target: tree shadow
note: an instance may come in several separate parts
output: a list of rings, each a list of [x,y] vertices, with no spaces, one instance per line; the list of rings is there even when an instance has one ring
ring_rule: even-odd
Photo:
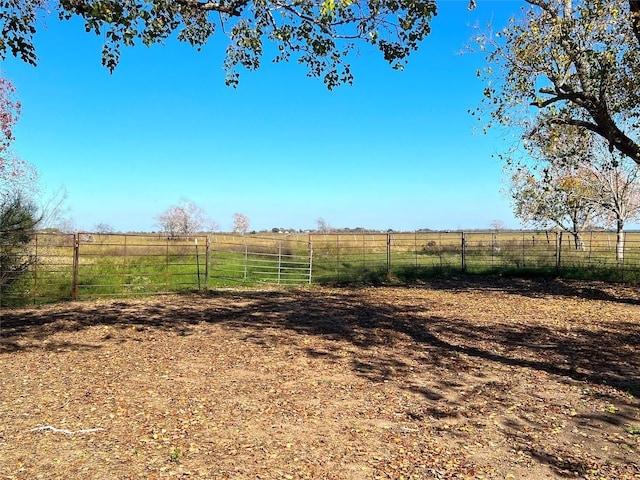
[[[527,368],[580,381],[629,388],[635,396],[640,396],[640,391],[632,389],[640,383],[640,355],[636,354],[640,341],[640,323],[619,321],[615,329],[590,330],[576,327],[570,331],[509,321],[496,321],[484,326],[463,318],[431,316],[423,304],[412,305],[372,304],[355,290],[311,290],[288,291],[216,291],[208,295],[177,297],[175,302],[159,299],[108,302],[104,303],[65,303],[49,309],[4,310],[0,322],[0,339],[5,349],[19,350],[17,339],[29,339],[33,342],[42,341],[61,331],[78,331],[97,325],[125,328],[136,326],[171,330],[187,336],[199,322],[222,324],[231,328],[251,328],[253,341],[265,342],[274,331],[287,330],[300,335],[317,336],[330,340],[345,342],[359,348],[366,349],[391,343],[399,336],[406,336],[419,345],[429,347],[430,354],[419,360],[432,362],[434,366],[445,363],[447,367],[464,367],[461,363],[455,364],[452,354],[479,358],[504,365]],[[592,292],[585,293],[585,288],[570,286],[563,290],[562,284],[544,282],[530,283],[508,282],[441,283],[439,288],[462,292],[471,289],[488,289],[522,295],[541,297],[553,295],[572,296],[572,292],[592,298]],[[399,359],[380,358],[377,364],[371,363],[366,367],[354,360],[354,369],[376,381],[387,379],[392,371],[402,370],[407,364]],[[330,355],[325,353],[307,351],[311,355]]]
[[[617,285],[605,282],[572,280],[553,277],[536,277],[532,278],[484,275],[469,275],[450,276],[426,282],[422,284],[434,290],[459,291],[497,291],[534,298],[541,298],[550,296],[596,300],[633,305],[640,305],[640,297],[637,286],[627,285]]]
[[[76,332],[98,325],[124,330],[133,327],[171,331],[183,335],[195,335],[199,324],[214,324],[245,333],[244,341],[263,346],[288,345],[310,358],[328,362],[344,362],[344,350],[350,350],[348,364],[354,374],[373,383],[396,381],[403,388],[425,399],[425,404],[406,413],[414,421],[448,421],[456,419],[470,398],[493,397],[500,405],[507,405],[509,385],[496,382],[491,371],[475,368],[476,363],[503,368],[526,369],[533,376],[541,373],[555,376],[561,381],[610,386],[627,391],[634,397],[630,401],[615,399],[621,410],[615,415],[582,420],[622,424],[634,421],[640,395],[640,322],[608,322],[607,328],[593,329],[574,327],[570,331],[537,324],[520,323],[507,319],[481,324],[461,315],[446,317],[429,312],[441,308],[438,304],[374,301],[361,290],[311,289],[307,290],[239,291],[215,291],[207,295],[127,301],[61,304],[55,307],[3,311],[0,328],[0,354],[10,354],[41,347],[53,352],[69,349],[86,350],[101,346],[50,341],[57,332]],[[429,287],[461,292],[472,290],[498,291],[539,298],[576,296],[611,301],[607,293],[596,293],[581,286],[552,282],[485,281],[479,282],[445,283]],[[566,471],[578,472],[585,468],[584,462],[567,454],[560,459],[556,452],[546,450],[542,443],[531,444],[520,437],[521,425],[505,425],[506,435],[539,462],[548,464],[558,475],[564,476]],[[420,383],[413,374],[416,368],[447,374],[429,383]],[[306,346],[299,338],[315,337],[321,341]],[[479,379],[475,385],[468,384],[470,374]],[[634,305],[637,300],[631,297],[621,302]],[[534,425],[543,431],[546,425]],[[106,342],[118,339],[105,337]]]

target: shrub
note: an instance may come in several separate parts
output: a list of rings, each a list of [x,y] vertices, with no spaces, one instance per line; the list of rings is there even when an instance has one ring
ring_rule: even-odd
[[[37,213],[37,207],[31,202],[19,196],[4,200],[0,204],[0,290],[6,294],[16,287],[18,281],[27,270],[34,260],[29,247],[33,232],[39,220]],[[4,296],[0,296],[0,305],[4,303]]]

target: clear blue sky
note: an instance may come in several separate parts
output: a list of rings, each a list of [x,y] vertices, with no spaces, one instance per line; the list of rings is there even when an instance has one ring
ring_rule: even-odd
[[[1,66],[18,87],[23,110],[14,147],[19,155],[36,166],[47,188],[66,187],[71,215],[79,229],[90,230],[100,221],[122,231],[155,230],[155,216],[184,196],[202,207],[225,230],[231,229],[233,212],[245,213],[255,230],[277,227],[314,228],[318,216],[335,226],[403,230],[488,228],[494,218],[510,227],[520,227],[501,192],[502,163],[492,155],[509,147],[498,131],[485,135],[473,129],[480,124],[466,112],[480,104],[484,85],[474,74],[484,61],[481,54],[460,54],[473,34],[473,24],[493,21],[498,27],[522,5],[516,1],[479,1],[476,10],[467,11],[468,1],[441,1],[430,35],[402,72],[392,71],[373,47],[362,44],[359,55],[351,60],[356,83],[328,92],[321,80],[307,78],[305,69],[295,63],[273,65],[267,59],[257,72],[242,72],[240,87],[234,90],[224,85],[223,56],[226,43],[222,35],[200,52],[176,41],[150,48],[139,46],[123,50],[120,64],[112,76],[100,63],[102,39],[86,32],[79,21],[61,22],[51,17],[36,38],[39,60],[36,69],[10,58]]]

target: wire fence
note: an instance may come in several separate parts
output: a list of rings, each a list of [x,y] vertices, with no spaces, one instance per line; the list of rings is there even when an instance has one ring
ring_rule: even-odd
[[[217,286],[242,283],[262,283],[288,285],[308,284],[311,280],[311,252],[307,242],[269,239],[268,243],[256,238],[219,235],[205,235],[170,237],[162,235],[104,234],[87,233],[65,234],[35,233],[27,251],[19,250],[13,257],[2,255],[5,265],[1,265],[0,306],[95,298],[161,294],[207,290],[212,284]],[[11,272],[6,266],[15,263],[29,265],[24,272]],[[22,261],[25,256],[29,257],[27,262]]]
[[[506,271],[516,273],[536,272],[556,275],[585,277],[616,281],[640,282],[640,232],[626,233],[623,244],[615,232],[585,232],[578,238],[559,232],[455,232],[385,233],[322,233],[251,235],[217,234],[173,237],[157,234],[150,235],[81,233],[71,234],[35,233],[27,247],[17,250],[8,245],[0,245],[0,305],[7,306],[117,296],[147,295],[206,290],[213,287],[242,284],[306,285],[315,282],[375,282],[385,280],[409,281],[444,271],[476,273]],[[26,266],[20,271],[9,268],[15,264]]]
[[[364,281],[372,277],[372,272],[383,273],[388,279],[411,280],[434,272],[451,271],[466,273],[501,272],[520,273],[540,273],[615,281],[640,282],[640,232],[627,232],[619,238],[616,232],[599,231],[583,232],[578,238],[565,232],[531,231],[447,231],[441,232],[390,233],[311,234],[308,238],[314,249],[314,280],[352,281],[360,275]]]

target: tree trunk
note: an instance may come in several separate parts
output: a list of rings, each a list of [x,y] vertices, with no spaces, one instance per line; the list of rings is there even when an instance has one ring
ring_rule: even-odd
[[[583,251],[587,250],[586,249],[585,245],[580,232],[572,232],[572,234],[574,238],[574,243],[576,250]]]
[[[640,0],[629,0],[629,4],[631,17],[631,22],[632,28],[636,37],[640,44]]]
[[[624,261],[625,234],[623,230],[624,224],[619,218],[617,222],[616,241],[616,260],[620,262]]]

